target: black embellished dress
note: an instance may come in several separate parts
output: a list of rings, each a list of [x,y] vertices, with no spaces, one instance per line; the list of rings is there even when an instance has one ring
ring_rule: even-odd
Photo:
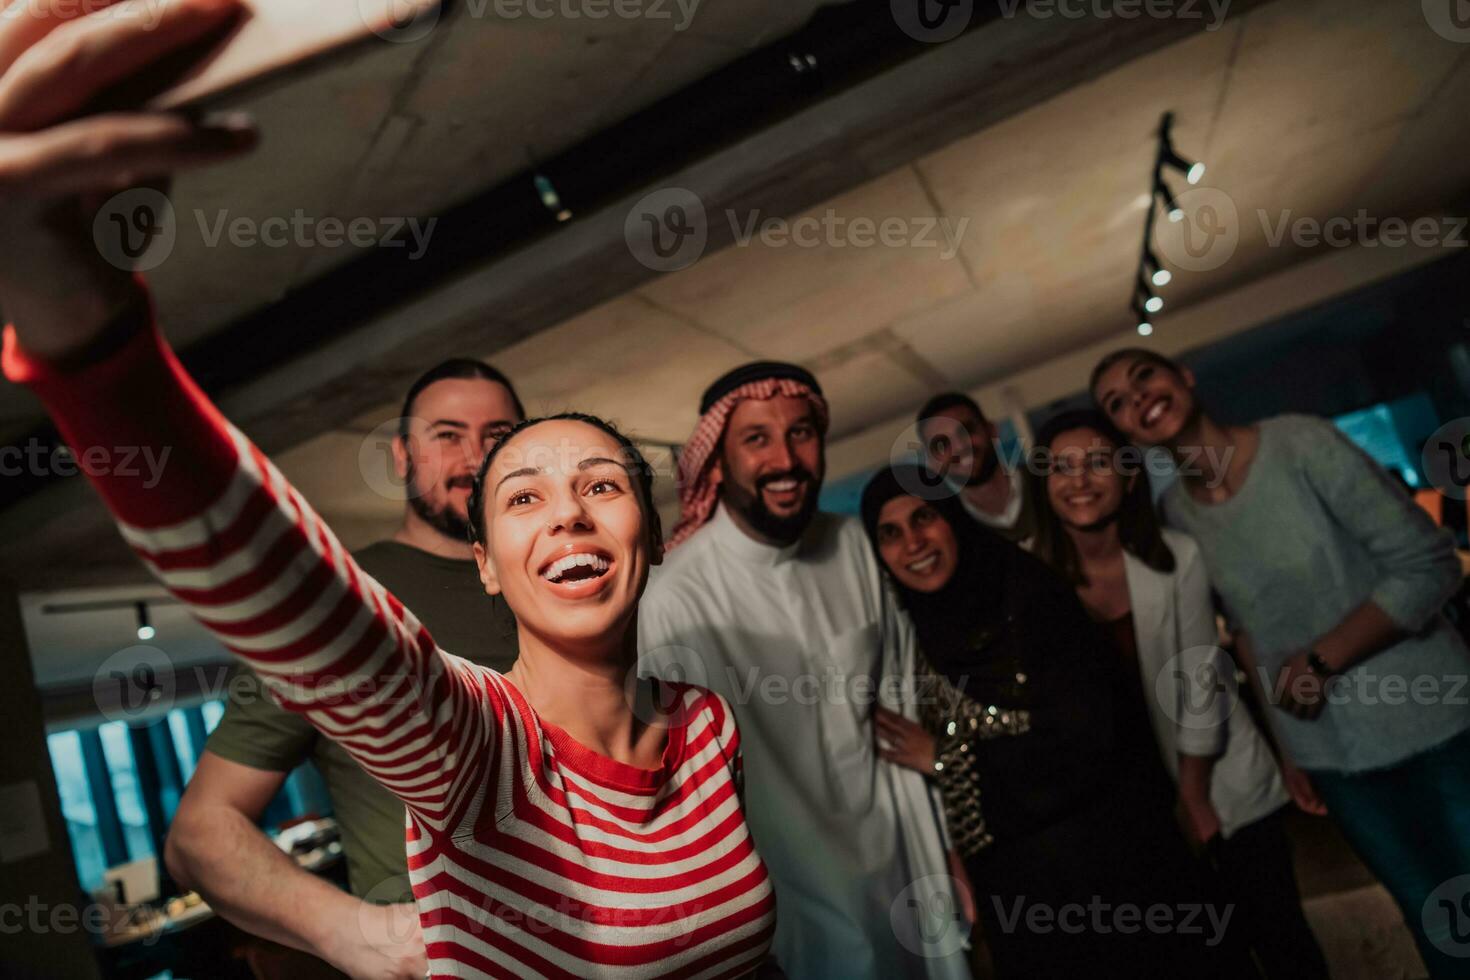
[[[917,679],[924,696],[919,719],[936,738],[936,781],[944,801],[948,827],[975,889],[977,909],[998,973],[1002,978],[1235,976],[1240,964],[1209,945],[1210,925],[1203,909],[1203,891],[1165,797],[1142,792],[1119,742],[1114,666],[1117,656],[1105,631],[1088,617],[1072,589],[1037,558],[977,527],[967,531],[970,551],[954,581],[937,595],[904,594],[926,654]]]

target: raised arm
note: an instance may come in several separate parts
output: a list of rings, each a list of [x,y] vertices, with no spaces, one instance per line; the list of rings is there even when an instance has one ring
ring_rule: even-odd
[[[95,202],[140,180],[229,156],[251,145],[249,127],[201,124],[162,113],[124,113],[77,118],[84,109],[155,63],[216,36],[235,16],[234,0],[162,0],[155,19],[56,10],[0,21],[0,303],[15,325],[5,332],[4,368],[8,378],[31,385],[74,450],[96,445],[167,449],[170,461],[156,486],[122,472],[88,476],[138,555],[222,642],[260,674],[280,702],[338,741],[430,828],[454,818],[490,760],[492,716],[482,710],[498,688],[469,664],[440,656],[426,630],[376,583],[362,573],[323,524],[258,450],[229,425],[185,373],[153,325],[144,288],[100,258],[90,233]]]
[[[40,396],[68,443],[79,451],[90,445],[133,446],[162,453],[167,446],[173,462],[150,489],[143,475],[120,470],[89,477],[133,549],[160,581],[231,651],[257,672],[279,703],[340,743],[371,774],[433,826],[442,823],[464,799],[464,788],[478,782],[492,740],[480,699],[492,694],[495,686],[478,687],[476,668],[439,653],[426,629],[376,582],[364,574],[318,517],[265,457],[223,418],[191,381],[139,305],[132,334],[100,361],[66,370],[29,356],[8,331],[3,362],[7,377],[27,384]]]

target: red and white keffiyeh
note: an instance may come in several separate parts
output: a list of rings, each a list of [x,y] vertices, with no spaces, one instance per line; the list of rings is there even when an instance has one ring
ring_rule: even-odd
[[[809,385],[787,378],[771,378],[750,382],[734,389],[715,402],[700,418],[693,433],[682,449],[679,461],[679,491],[682,515],[665,547],[670,551],[686,540],[710,519],[718,500],[718,485],[710,480],[715,451],[720,444],[734,408],[746,399],[767,400],[776,396],[807,397],[811,401],[824,436],[828,426],[829,414],[826,400]]]

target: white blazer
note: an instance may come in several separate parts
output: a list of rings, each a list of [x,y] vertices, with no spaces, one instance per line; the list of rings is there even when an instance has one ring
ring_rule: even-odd
[[[1211,798],[1226,836],[1282,807],[1289,799],[1273,754],[1236,692],[1233,663],[1219,646],[1208,577],[1197,544],[1188,535],[1165,527],[1162,534],[1176,561],[1173,573],[1160,573],[1125,551],[1125,568],[1145,699],[1165,766],[1178,783],[1178,753],[1218,757],[1212,773]]]

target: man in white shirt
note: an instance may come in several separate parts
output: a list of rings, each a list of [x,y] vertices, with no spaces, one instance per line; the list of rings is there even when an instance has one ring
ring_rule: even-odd
[[[733,703],[744,745],[747,819],[775,885],[778,905],[777,960],[792,978],[969,977],[961,945],[964,933],[948,872],[941,813],[922,775],[881,761],[876,753],[871,706],[879,698],[912,714],[911,667],[915,649],[912,627],[896,608],[859,522],[816,511],[823,475],[827,407],[815,378],[797,366],[767,362],[744,366],[715,381],[702,398],[700,423],[681,456],[681,521],[671,537],[671,552],[640,605],[641,671],[714,689]]]
[[[1023,546],[1035,533],[1034,509],[1031,505],[1023,471],[1006,466],[999,456],[998,429],[986,417],[975,400],[959,391],[935,395],[920,411],[917,420],[918,433],[928,456],[928,466],[951,481],[969,515],[1000,535]]]

